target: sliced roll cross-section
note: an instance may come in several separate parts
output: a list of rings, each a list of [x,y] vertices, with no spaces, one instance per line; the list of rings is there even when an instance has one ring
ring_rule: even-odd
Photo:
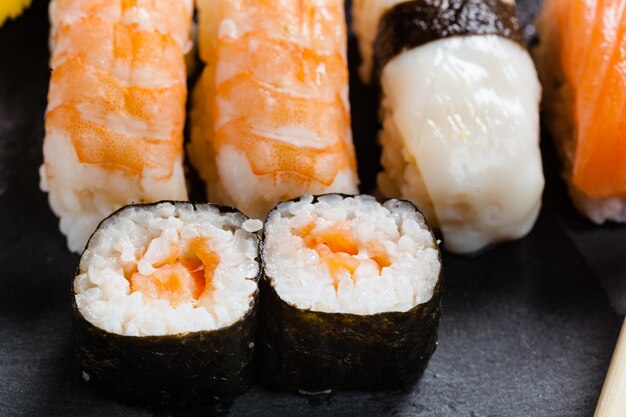
[[[150,405],[184,405],[218,398],[227,399],[242,393],[250,382],[254,343],[259,266],[257,232],[263,224],[257,220],[250,220],[240,213],[211,205],[176,202],[165,202],[160,204],[128,206],[115,213],[102,222],[89,241],[73,283],[74,325],[79,347],[80,362],[85,379],[114,395],[129,402]]]
[[[260,337],[260,363],[263,380],[271,386],[282,389],[316,392],[337,389],[381,389],[394,388],[410,383],[421,375],[435,349],[441,304],[441,262],[438,246],[423,217],[411,203],[393,199],[382,203],[369,196],[346,196],[331,194],[315,198],[308,196],[278,205],[268,216],[264,230],[261,326]]]

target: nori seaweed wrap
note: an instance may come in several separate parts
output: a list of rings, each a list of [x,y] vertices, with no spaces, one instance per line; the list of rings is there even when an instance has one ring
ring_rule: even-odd
[[[513,41],[524,47],[524,40],[517,21],[515,5],[501,0],[451,0],[447,1],[437,0],[414,0],[395,5],[382,16],[378,25],[378,29],[374,44],[375,80],[378,79],[381,69],[393,58],[403,52],[436,40],[456,36],[485,35],[496,35]]]
[[[103,221],[92,236],[82,257],[73,286],[73,318],[79,357],[84,379],[123,401],[146,406],[181,406],[218,399],[229,400],[245,391],[252,380],[257,312],[259,265],[257,232],[262,226],[260,221],[248,219],[240,212],[211,205],[182,202],[163,202],[154,204],[126,206]]]
[[[420,212],[409,202],[393,200],[380,203],[370,196],[345,196],[332,194],[315,198],[308,196],[278,205],[267,217],[261,254],[264,269],[261,281],[261,304],[258,352],[262,381],[275,388],[315,393],[338,389],[394,389],[413,382],[421,376],[437,344],[437,332],[442,303],[441,260],[438,245]]]

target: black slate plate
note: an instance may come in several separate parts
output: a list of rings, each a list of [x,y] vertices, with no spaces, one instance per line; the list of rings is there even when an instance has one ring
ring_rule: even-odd
[[[51,416],[179,415],[270,416],[281,415],[316,416],[320,415],[469,416],[592,416],[621,322],[599,284],[599,279],[613,289],[616,301],[625,298],[624,282],[626,234],[626,228],[613,226],[597,228],[575,214],[567,198],[551,148],[544,140],[547,186],[542,213],[535,229],[526,239],[502,245],[474,257],[445,256],[445,294],[439,346],[421,382],[408,392],[340,393],[319,399],[269,391],[257,385],[232,404],[169,412],[133,408],[108,400],[82,381],[75,359],[71,326],[69,285],[79,257],[69,254],[43,193],[38,188],[38,168],[42,161],[41,146],[48,77],[46,0],[37,0],[23,18],[7,23],[0,31],[0,272],[0,414]],[[376,107],[370,93],[353,75],[351,96],[361,176],[365,190],[373,186],[379,152],[375,145]],[[518,1],[522,23],[530,22],[537,8],[536,1]],[[356,58],[352,39],[351,58]],[[530,26],[524,33],[534,35]]]

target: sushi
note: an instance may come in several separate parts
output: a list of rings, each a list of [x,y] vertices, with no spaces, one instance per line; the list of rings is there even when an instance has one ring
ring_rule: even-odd
[[[192,46],[189,37],[193,6],[191,0],[164,0],[157,3],[137,0],[126,1],[88,0],[55,0],[50,3],[51,37],[51,75],[45,125],[46,133],[43,147],[44,163],[40,169],[41,188],[47,192],[51,208],[60,219],[60,229],[66,236],[69,249],[79,253],[98,223],[116,209],[131,202],[148,202],[170,199],[186,200],[187,196],[183,165],[183,128],[185,119],[186,77],[184,54]]]
[[[258,352],[262,381],[274,388],[312,393],[344,389],[393,389],[409,384],[421,375],[436,347],[442,293],[440,252],[437,244],[421,213],[409,201],[389,200],[381,203],[369,195],[349,196],[330,194],[318,197],[305,196],[293,201],[281,203],[269,213],[265,224],[262,253],[263,268]]]
[[[346,55],[346,29],[343,0],[261,0],[199,0],[198,4],[199,18],[199,51],[205,67],[193,94],[191,117],[191,143],[187,150],[190,160],[206,184],[209,201],[236,207],[251,217],[264,218],[269,210],[280,201],[309,193],[343,192],[352,194],[357,192],[356,164],[351,134],[348,94],[348,75]]]
[[[623,29],[626,24],[625,1],[618,0],[595,2],[576,0],[546,0],[537,23],[540,42],[533,52],[544,88],[543,109],[546,123],[563,161],[563,175],[568,185],[570,194],[577,209],[594,222],[600,224],[606,221],[626,222],[626,153],[624,99],[626,95],[626,79],[623,68],[626,61],[626,36]]]
[[[259,267],[257,231],[263,226],[261,221],[248,219],[239,212],[210,205],[184,202],[163,202],[155,204],[126,206],[103,221],[92,236],[81,258],[77,274],[73,281],[73,318],[83,379],[118,398],[131,403],[152,406],[182,406],[214,399],[228,400],[245,391],[252,377],[252,362],[254,354]]]
[[[404,2],[363,0],[354,2],[353,15],[363,54],[362,74],[380,88],[382,129],[379,135],[382,151],[381,161],[384,171],[378,175],[378,186],[383,195],[410,200],[422,210],[431,225],[441,230],[445,249],[459,253],[474,252],[494,243],[522,237],[530,231],[539,213],[544,182],[539,142],[539,105],[541,89],[533,63],[524,45],[515,15],[514,4],[497,0],[412,1]]]

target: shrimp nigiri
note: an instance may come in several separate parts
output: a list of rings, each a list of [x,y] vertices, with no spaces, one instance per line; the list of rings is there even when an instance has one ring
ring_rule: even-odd
[[[42,190],[48,191],[51,208],[60,218],[60,229],[66,235],[69,248],[76,252],[82,250],[99,221],[121,206],[131,202],[148,202],[166,199],[186,199],[187,194],[182,164],[183,127],[185,118],[186,80],[184,53],[192,46],[189,37],[193,7],[191,0],[53,0],[50,5],[51,31],[51,75],[46,116],[46,135],[43,148],[44,162],[40,172]]]
[[[626,222],[626,65],[626,0],[608,0],[592,2],[580,0],[547,0],[538,22],[541,42],[534,54],[544,88],[544,109],[551,132],[563,159],[564,175],[574,202],[578,209],[596,223],[608,221]]]
[[[318,194],[328,192],[357,193],[356,165],[351,134],[348,95],[348,78],[346,54],[346,27],[343,1],[339,0],[270,0],[202,0],[198,2],[199,20],[200,56],[206,65],[193,97],[190,159],[206,183],[209,200],[216,203],[232,205],[251,216],[262,217],[279,201],[296,197],[306,193]]]

